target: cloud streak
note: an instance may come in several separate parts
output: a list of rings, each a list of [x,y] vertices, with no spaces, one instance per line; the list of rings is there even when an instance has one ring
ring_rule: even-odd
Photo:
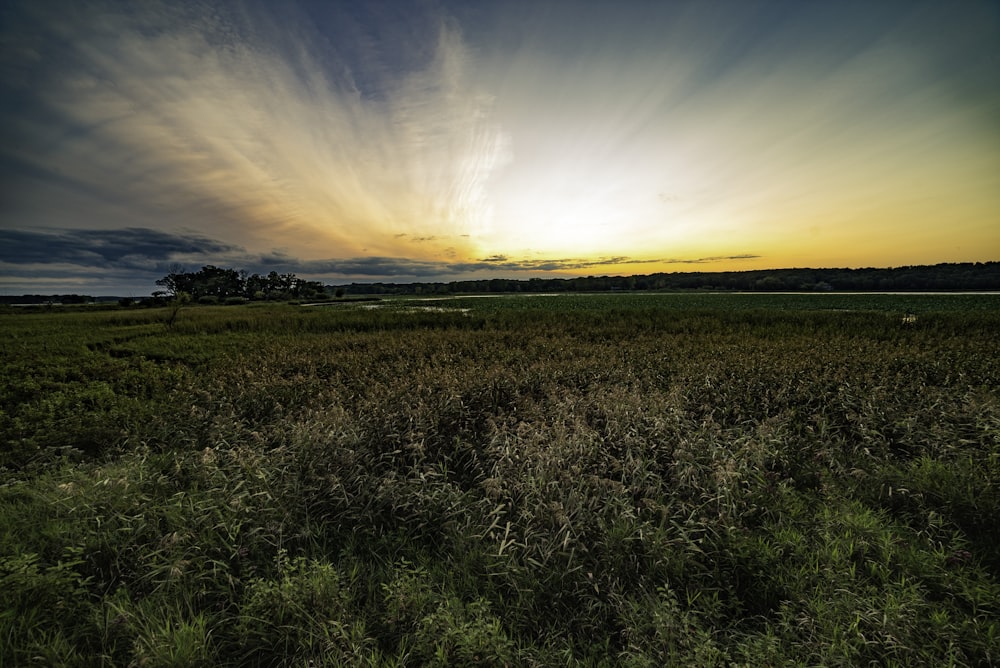
[[[119,224],[128,215],[150,224],[210,226],[222,235],[266,246],[280,239],[304,252],[353,254],[364,248],[393,251],[392,234],[415,231],[421,239],[466,233],[484,213],[483,182],[503,158],[503,136],[488,120],[490,99],[468,81],[463,68],[468,55],[457,26],[442,21],[424,26],[436,30],[437,39],[416,68],[400,71],[343,59],[300,15],[282,16],[282,28],[270,28],[272,17],[265,11],[194,13],[155,3],[125,6],[107,2],[100,10],[69,10],[70,17],[59,19],[60,6],[25,17],[45,44],[60,42],[64,52],[58,64],[38,68],[45,85],[34,93],[22,90],[38,115],[18,117],[5,158],[18,180],[31,184],[24,197],[13,196],[12,214],[32,207],[50,222],[70,205],[80,212],[81,224]],[[337,32],[351,40],[346,49],[353,54],[367,41],[363,32]],[[41,190],[58,195],[50,208],[38,201]],[[43,138],[54,126],[56,137]]]

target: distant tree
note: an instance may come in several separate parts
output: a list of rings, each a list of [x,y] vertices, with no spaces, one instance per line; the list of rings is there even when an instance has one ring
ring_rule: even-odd
[[[318,281],[310,281],[301,279],[297,279],[294,288],[295,297],[316,298],[325,297],[326,293],[324,284]]]
[[[220,268],[210,265],[205,267],[195,275],[195,291],[191,294],[199,298],[208,296],[222,299],[232,296],[240,296],[243,291],[243,282],[237,270]]]
[[[192,274],[171,272],[171,273],[162,278],[155,281],[156,285],[165,288],[166,293],[173,297],[175,297],[182,292],[189,292],[193,283]]]
[[[245,278],[243,286],[243,296],[248,299],[261,300],[265,298],[267,285],[266,279],[257,274],[253,274]]]
[[[91,297],[85,295],[71,294],[58,296],[61,304],[83,304],[91,301]]]

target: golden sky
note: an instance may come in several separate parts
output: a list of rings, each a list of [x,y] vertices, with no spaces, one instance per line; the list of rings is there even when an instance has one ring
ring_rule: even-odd
[[[888,266],[1000,259],[1000,11],[989,1],[829,2],[730,2],[276,3],[9,3],[0,22],[3,43],[0,162],[0,288],[96,289],[148,285],[169,266],[213,264],[266,272],[272,268],[334,283],[355,280],[427,280],[774,268]]]

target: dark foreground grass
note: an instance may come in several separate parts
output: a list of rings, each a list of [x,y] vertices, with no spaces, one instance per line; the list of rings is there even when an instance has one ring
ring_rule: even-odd
[[[870,311],[668,308],[653,304],[563,309],[547,308],[411,312],[261,307],[184,309],[170,329],[159,311],[2,315],[0,526],[0,665],[178,665],[993,665],[1000,662],[1000,315],[995,311]]]

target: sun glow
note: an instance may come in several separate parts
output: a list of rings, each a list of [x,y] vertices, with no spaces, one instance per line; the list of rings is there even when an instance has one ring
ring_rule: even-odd
[[[493,243],[506,247],[507,253],[512,251],[585,255],[619,252],[626,240],[626,221],[622,220],[622,213],[614,211],[614,200],[601,193],[589,192],[584,183],[576,187],[543,194],[531,188],[528,192],[516,195],[501,204],[502,227]]]

